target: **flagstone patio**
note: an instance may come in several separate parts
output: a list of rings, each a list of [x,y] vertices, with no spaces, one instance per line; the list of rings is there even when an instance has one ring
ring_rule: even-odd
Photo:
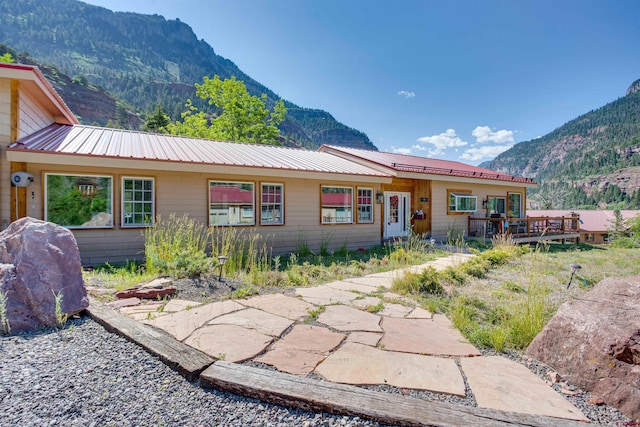
[[[446,317],[415,306],[409,299],[390,291],[393,279],[404,273],[397,270],[357,278],[340,280],[316,287],[295,289],[295,297],[281,294],[262,295],[240,300],[228,300],[201,305],[196,302],[173,300],[159,313],[157,304],[122,307],[121,311],[144,323],[166,331],[177,339],[213,357],[230,362],[252,361],[271,366],[282,372],[304,376],[312,373],[332,382],[359,385],[384,385],[465,396],[465,375],[479,407],[583,421],[588,420],[580,411],[525,367],[504,357],[485,357],[456,330]],[[467,260],[468,255],[458,254],[406,270],[415,272],[430,266],[438,269]]]

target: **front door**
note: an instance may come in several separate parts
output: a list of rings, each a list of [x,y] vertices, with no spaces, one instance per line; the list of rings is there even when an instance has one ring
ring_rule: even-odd
[[[410,193],[396,192],[385,192],[385,215],[384,238],[387,239],[399,237],[403,237],[409,235],[410,223],[409,225],[410,205]]]

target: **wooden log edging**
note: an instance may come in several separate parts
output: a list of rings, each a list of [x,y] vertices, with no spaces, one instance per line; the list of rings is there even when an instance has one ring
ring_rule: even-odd
[[[563,419],[480,408],[437,402],[431,402],[421,399],[368,390],[354,386],[321,381],[289,374],[221,361],[219,360],[200,374],[200,386],[226,391],[271,403],[311,411],[321,411],[335,414],[350,415],[383,423],[404,426],[472,426],[484,427],[505,426],[513,427],[517,426],[584,427],[584,423]]]
[[[107,306],[94,298],[90,298],[90,305],[86,310],[90,317],[109,331],[115,333],[140,346],[153,355],[157,357],[164,363],[181,374],[189,381],[197,380],[201,372],[214,363],[214,359],[204,353],[177,340],[166,332],[134,320]]]

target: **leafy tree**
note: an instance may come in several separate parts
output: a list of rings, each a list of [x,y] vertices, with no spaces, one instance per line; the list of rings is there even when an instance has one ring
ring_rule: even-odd
[[[0,56],[0,63],[14,63],[15,61],[13,57],[10,53],[9,54],[8,52]]]
[[[170,120],[169,116],[165,113],[163,108],[161,104],[157,104],[156,108],[154,112],[148,116],[143,126],[143,130],[147,132],[165,132],[166,126],[170,124]]]
[[[199,111],[189,99],[186,104],[187,110],[182,113],[182,121],[177,121],[166,126],[169,133],[203,138],[255,143],[279,145],[278,137],[280,132],[277,126],[284,120],[287,110],[282,99],[276,102],[271,111],[265,106],[268,97],[264,94],[259,98],[249,94],[244,83],[233,78],[222,80],[216,74],[212,80],[204,76],[203,84],[195,84],[197,96],[218,108],[220,112],[218,116],[210,119],[203,111]]]

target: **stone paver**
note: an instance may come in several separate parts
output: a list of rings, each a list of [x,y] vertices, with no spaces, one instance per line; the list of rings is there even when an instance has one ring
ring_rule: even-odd
[[[150,324],[166,331],[181,341],[193,333],[194,330],[202,326],[216,317],[245,308],[245,307],[235,301],[228,300],[220,302],[216,302],[199,306],[194,308],[173,313],[154,319]]]
[[[404,318],[413,311],[413,307],[410,307],[399,304],[393,303],[384,303],[384,308],[376,314],[382,316],[391,317]]]
[[[357,343],[371,346],[376,347],[382,336],[382,333],[368,332],[360,332],[356,331],[350,333],[347,338],[347,342]]]
[[[434,315],[431,312],[420,307],[415,307],[406,317],[406,318],[423,319],[432,319]]]
[[[193,308],[202,305],[202,303],[194,301],[185,300],[177,299],[172,299],[167,302],[163,309],[163,312],[175,312],[179,311]]]
[[[129,297],[131,298],[117,299],[117,300],[106,303],[106,305],[112,308],[117,309],[115,308],[120,308],[139,305],[141,303],[141,299],[140,299],[136,297]]]
[[[463,396],[465,395],[465,385],[461,374],[453,359],[449,359],[427,356],[384,351],[365,345],[353,343],[345,343],[335,352],[318,365],[315,371],[329,381],[352,384],[384,384],[404,388],[427,390]]]
[[[365,310],[370,307],[373,307],[381,303],[381,299],[379,298],[367,296],[367,297],[355,299],[349,303],[350,306],[363,310]]]
[[[294,297],[286,296],[282,294],[270,294],[258,296],[248,299],[238,301],[239,303],[277,315],[296,321],[308,316],[310,311],[316,308],[316,306]]]
[[[393,280],[388,277],[376,277],[372,275],[368,275],[366,276],[346,279],[344,280],[356,284],[362,284],[374,287],[377,291],[380,287],[387,288],[391,288]]]
[[[231,362],[241,362],[255,357],[266,349],[273,339],[272,337],[258,332],[254,330],[235,325],[209,325],[196,330],[183,342],[213,357],[221,359]]]
[[[389,285],[388,286],[382,285],[390,288],[393,280],[400,277],[404,274],[403,270],[392,270],[390,271],[383,272],[371,274],[366,276],[368,278],[382,279],[386,279],[388,281]]]
[[[406,303],[411,305],[415,304],[415,301],[409,298],[396,293],[390,292],[386,292],[382,294],[382,296],[386,300],[390,302],[401,302]]]
[[[479,407],[518,412],[522,413],[572,419],[582,421],[588,421],[581,411],[571,404],[557,393],[542,380],[523,365],[500,356],[492,356],[490,357],[467,358],[461,359],[462,369],[466,376],[470,387],[474,394]]]
[[[217,317],[209,322],[210,325],[219,325],[223,324],[240,326],[244,328],[256,330],[257,332],[275,337],[279,336],[288,328],[293,324],[292,320],[260,310],[252,308],[246,308],[234,312]]]
[[[341,304],[345,304],[358,297],[358,294],[352,292],[336,289],[329,288],[324,286],[318,286],[320,287],[306,288],[296,288],[296,295],[303,297],[301,298],[311,304],[320,305]]]
[[[306,375],[312,371],[318,363],[328,356],[330,351],[334,349],[345,339],[346,335],[330,331],[329,329],[321,327],[308,325],[295,325],[291,331],[280,340],[276,342],[268,352],[256,359],[256,361],[271,365],[282,371],[298,375]]]
[[[123,314],[130,315],[139,313],[158,312],[159,308],[162,306],[162,302],[157,301],[131,306],[122,307],[119,311]]]
[[[379,324],[381,318],[376,315],[350,307],[341,305],[327,306],[324,312],[320,314],[317,320],[321,323],[329,326],[341,331],[353,331],[376,332],[381,332],[382,330]]]
[[[381,341],[386,350],[420,354],[456,356],[467,356],[480,355],[479,351],[464,338],[444,315],[434,315],[434,319],[401,319],[388,317],[383,319],[382,326],[385,333]]]
[[[370,284],[362,283],[356,283],[349,280],[347,281],[337,281],[328,283],[324,285],[334,289],[363,293],[367,294],[378,291],[376,287]]]

